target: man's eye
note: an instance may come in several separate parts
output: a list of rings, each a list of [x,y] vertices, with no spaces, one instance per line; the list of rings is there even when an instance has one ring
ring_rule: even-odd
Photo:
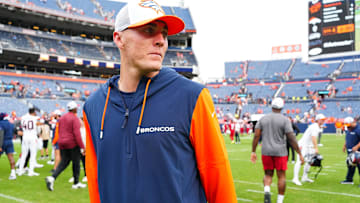
[[[162,34],[164,38],[167,38],[168,34],[168,31],[166,30],[161,32],[163,33]]]
[[[153,34],[155,31],[155,29],[151,27],[149,27],[144,30],[144,31],[149,34]]]

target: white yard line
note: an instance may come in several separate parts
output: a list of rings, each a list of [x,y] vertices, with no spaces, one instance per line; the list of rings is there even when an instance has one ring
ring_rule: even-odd
[[[330,169],[323,169],[323,171],[332,172],[338,172],[336,170]]]
[[[254,190],[250,189],[248,189],[245,191],[257,193],[262,193],[263,195],[264,191],[262,191]],[[271,192],[271,194],[272,194],[272,193]]]
[[[237,198],[238,201],[248,202],[252,202],[253,200],[241,198]]]
[[[329,194],[335,195],[348,196],[353,197],[360,198],[360,195],[355,194],[343,193],[327,191],[322,190],[310,189],[295,187],[288,186],[287,189],[289,189],[301,191],[313,192]],[[234,182],[248,184],[257,185],[261,185],[262,187],[262,183],[251,182],[238,180],[234,180]],[[255,191],[257,190],[252,190]]]
[[[29,203],[31,202],[18,198],[14,197],[0,193],[0,197],[7,199],[13,200],[17,202]]]

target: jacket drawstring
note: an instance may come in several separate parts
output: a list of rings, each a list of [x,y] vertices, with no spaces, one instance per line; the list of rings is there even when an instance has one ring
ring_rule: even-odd
[[[145,107],[147,94],[149,85],[151,81],[151,79],[149,79],[146,85],[146,87],[144,95],[143,104],[142,102],[142,107],[140,115],[136,132],[137,136],[139,134],[142,121],[144,110]],[[107,95],[103,112],[101,124],[100,135],[100,139],[103,139],[103,135],[104,121],[106,113],[107,107],[107,106],[109,99],[111,87],[109,86],[108,88]]]
[[[111,87],[109,85],[108,90],[106,100],[103,112],[101,124],[100,135],[100,139],[103,139],[103,134],[104,120],[107,108],[108,101],[109,99]]]
[[[149,85],[151,81],[151,79],[149,79],[146,85],[146,87],[143,101],[140,117],[138,123],[137,129],[136,132],[137,136],[139,134],[142,121],[144,109],[145,107],[147,94]]]

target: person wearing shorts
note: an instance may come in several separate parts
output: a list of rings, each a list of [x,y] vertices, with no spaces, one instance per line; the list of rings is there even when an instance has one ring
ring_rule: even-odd
[[[300,156],[300,160],[304,163],[304,158],[302,156],[289,119],[280,113],[284,105],[283,99],[279,98],[275,98],[271,104],[273,112],[261,118],[257,123],[255,127],[255,135],[253,140],[251,157],[251,161],[255,164],[257,159],[256,150],[260,137],[262,137],[262,161],[265,174],[263,181],[264,181],[264,190],[265,194],[264,199],[265,203],[271,202],[271,197],[270,188],[275,168],[278,179],[278,192],[277,203],[283,203],[286,184],[287,156],[288,154],[286,146],[288,140],[291,145]]]
[[[40,119],[40,121],[43,125],[40,126],[40,138],[42,138],[43,143],[41,151],[41,159],[47,159],[48,157],[49,152],[48,151],[48,142],[50,138],[50,134],[51,130],[49,125],[48,122],[43,119]],[[45,152],[45,156],[44,154]]]
[[[2,134],[2,138],[3,142],[1,143],[0,141],[0,158],[3,152],[5,152],[8,158],[10,164],[11,172],[9,178],[9,180],[15,180],[16,178],[15,165],[14,156],[13,158],[14,148],[12,140],[14,131],[14,126],[8,120],[4,119],[7,115],[6,113],[0,113],[0,133]]]

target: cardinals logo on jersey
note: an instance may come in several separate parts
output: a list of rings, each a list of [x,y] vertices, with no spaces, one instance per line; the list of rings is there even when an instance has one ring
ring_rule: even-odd
[[[142,7],[146,8],[150,8],[154,10],[158,15],[159,13],[159,12],[165,15],[165,13],[159,4],[152,0],[143,0],[138,4]]]

